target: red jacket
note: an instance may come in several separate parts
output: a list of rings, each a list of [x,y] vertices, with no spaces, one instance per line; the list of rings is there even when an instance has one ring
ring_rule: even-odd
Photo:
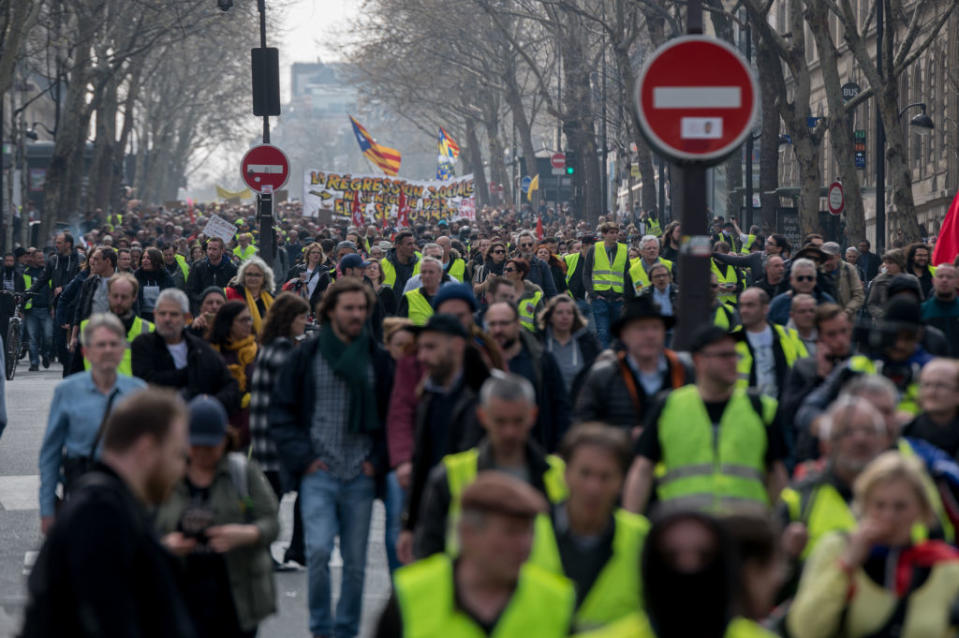
[[[415,353],[398,360],[388,409],[386,429],[390,469],[394,469],[402,463],[412,461],[414,444],[416,411],[418,402],[417,389],[426,374],[424,367],[418,362]]]

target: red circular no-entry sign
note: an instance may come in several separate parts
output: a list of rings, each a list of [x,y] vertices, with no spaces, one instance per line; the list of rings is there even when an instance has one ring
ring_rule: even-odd
[[[263,144],[250,149],[245,155],[241,163],[241,172],[243,180],[251,190],[260,193],[273,193],[285,184],[289,175],[289,162],[285,154],[277,147],[267,144]]]
[[[641,129],[647,140],[660,152],[675,160],[705,163],[715,163],[732,153],[751,133],[759,111],[759,89],[754,75],[745,59],[730,45],[714,38],[698,35],[689,35],[670,40],[652,54],[639,75],[634,100]]]
[[[840,215],[844,209],[844,191],[841,183],[837,180],[830,185],[828,192],[828,211],[833,215]]]
[[[552,155],[550,159],[552,168],[561,169],[565,167],[566,162],[566,158],[565,153],[556,152]]]

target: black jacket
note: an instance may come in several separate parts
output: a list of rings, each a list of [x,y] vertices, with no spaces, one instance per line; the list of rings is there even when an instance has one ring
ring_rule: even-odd
[[[211,286],[216,286],[220,288],[225,288],[238,271],[236,267],[229,259],[225,253],[219,264],[214,267],[207,257],[195,263],[190,272],[187,283],[190,297],[193,304],[198,306],[201,301],[200,296],[205,289]]]
[[[278,371],[268,410],[271,436],[276,444],[278,456],[286,468],[295,476],[301,475],[316,458],[310,433],[316,401],[315,388],[314,357],[321,356],[318,337],[313,337],[293,350],[284,366]],[[370,460],[379,471],[386,468],[385,424],[392,387],[394,364],[388,352],[371,338],[371,359],[374,370],[378,414],[380,418],[381,426],[374,436],[373,454]]]
[[[187,401],[200,394],[209,394],[218,399],[229,414],[240,408],[240,394],[237,381],[229,371],[219,353],[204,341],[185,329],[183,336],[187,344],[187,366],[177,371],[172,357],[167,348],[164,338],[157,332],[140,335],[134,339],[131,346],[132,368],[133,375],[151,384],[177,389]]]
[[[482,439],[484,432],[476,413],[476,408],[479,401],[479,391],[489,374],[489,370],[477,360],[478,365],[466,364],[471,367],[469,374],[464,374],[448,417],[446,443],[445,450],[434,450],[436,443],[431,437],[429,420],[431,403],[435,396],[432,392],[423,392],[417,404],[414,425],[414,441],[410,492],[403,524],[405,529],[412,530],[416,526],[423,494],[433,467],[431,459],[466,450],[474,446]]]
[[[421,507],[421,514],[416,526],[413,553],[417,560],[446,550],[447,520],[451,498],[445,464],[439,463],[430,473]],[[531,485],[547,498],[543,476],[550,468],[546,455],[534,442],[528,441],[526,447],[526,457]],[[494,465],[493,453],[490,444],[484,439],[478,445],[477,472],[492,469]]]
[[[64,256],[57,253],[48,258],[44,267],[43,273],[33,281],[30,292],[41,292],[43,287],[52,285],[53,288],[64,287],[75,277],[80,268],[80,256],[75,250],[69,254]]]
[[[143,309],[144,303],[143,295],[145,286],[157,286],[160,291],[176,286],[173,278],[165,268],[162,267],[158,270],[145,270],[141,268],[135,271],[134,275],[139,283],[137,304],[139,308]]]
[[[556,450],[570,423],[570,400],[560,370],[553,356],[544,350],[542,345],[530,331],[520,329],[520,339],[533,364],[534,378],[530,379],[536,392],[536,402],[539,408],[538,418],[530,437],[549,452]],[[506,363],[511,372],[517,372],[514,367],[515,358]]]
[[[575,405],[578,394],[588,373],[602,349],[597,337],[589,329],[582,329],[574,335],[581,353],[583,364],[581,369],[574,378],[569,393],[569,405]],[[549,334],[545,331],[538,331],[537,336],[544,348],[548,348],[547,339]]]
[[[98,464],[94,471],[83,478],[61,511],[40,552],[28,582],[29,597],[22,634],[23,638],[66,636],[78,638],[167,638],[172,636],[191,638],[196,634],[178,586],[175,559],[159,542],[144,508],[119,476],[109,466]]]
[[[72,325],[77,326],[92,314],[93,303],[95,294],[101,279],[99,276],[93,275],[88,277],[81,285],[75,312],[73,318]]]

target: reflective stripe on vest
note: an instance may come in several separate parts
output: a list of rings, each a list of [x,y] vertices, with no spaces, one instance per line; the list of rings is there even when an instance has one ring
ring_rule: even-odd
[[[737,388],[727,404],[716,433],[696,386],[690,385],[674,390],[667,398],[658,423],[658,432],[665,472],[658,484],[658,494],[662,501],[682,499],[682,503],[696,508],[719,509],[739,501],[768,502],[764,481],[767,442],[766,425],[774,418],[776,401],[761,396],[765,419],[760,418],[745,391]]]
[[[134,339],[142,334],[154,332],[155,328],[154,324],[139,317],[136,317],[131,325],[131,327],[126,336],[127,347],[125,347],[122,359],[117,369],[117,373],[128,376],[133,376],[132,371],[132,357],[130,345]],[[81,322],[80,327],[80,334],[82,334],[90,319],[86,319]],[[89,370],[92,367],[90,362],[85,356],[83,360],[85,370]]]
[[[532,297],[521,299],[518,303],[518,312],[521,325],[528,330],[532,332],[536,332],[536,309],[543,297],[542,291],[536,291]]]
[[[408,317],[414,324],[420,326],[425,325],[427,321],[434,313],[433,309],[430,303],[422,293],[418,287],[404,294],[408,303]]]
[[[460,282],[464,281],[466,265],[463,259],[455,259],[447,272],[452,277]]]
[[[598,243],[594,245],[594,261],[592,275],[592,286],[595,291],[604,291],[611,290],[616,293],[623,293],[625,284],[624,273],[627,269],[628,249],[625,244],[617,244],[615,257],[612,265],[610,264],[604,243]]]
[[[631,262],[632,265],[629,272],[636,294],[639,294],[642,289],[650,285],[650,280],[641,257],[637,259]],[[672,272],[673,262],[669,260],[659,257],[656,263],[663,264]]]
[[[527,564],[521,568],[515,590],[490,635],[468,615],[458,608],[455,595],[453,561],[449,556],[438,554],[399,569],[394,574],[395,593],[403,625],[403,638],[508,638],[560,638],[567,635],[575,603],[575,588],[568,579]]]
[[[567,286],[570,282],[576,269],[581,254],[580,252],[576,252],[565,255],[564,259],[567,265],[566,280]]]
[[[462,452],[445,456],[442,460],[446,470],[450,501],[447,516],[447,554],[456,555],[459,549],[456,528],[461,514],[461,497],[464,490],[475,480],[478,470],[479,448],[472,448]],[[549,454],[546,458],[550,468],[543,474],[542,478],[548,500],[554,504],[564,501],[568,494],[564,476],[565,464],[559,457]],[[541,515],[549,523],[548,517]]]
[[[637,608],[637,604],[642,605],[642,587],[637,566],[640,561],[643,544],[649,529],[649,522],[642,516],[619,509],[614,512],[615,527],[612,542],[612,554],[602,568],[575,614],[574,631],[585,631],[603,626],[627,616]],[[547,528],[541,531],[529,560],[536,565],[557,573],[563,574],[562,561],[551,524],[547,518]]]
[[[716,261],[711,259],[711,271],[716,274],[719,285],[721,286],[725,283],[738,285],[739,279],[736,269],[730,265],[725,265],[725,272],[721,271],[719,265]],[[720,301],[725,303],[734,304],[738,301],[735,292],[731,293],[718,294],[717,296]]]
[[[596,630],[573,634],[573,638],[657,638],[654,630],[651,626],[647,615],[641,611],[637,611],[611,624]],[[755,622],[741,617],[731,619],[722,638],[777,638],[776,634],[771,633]]]
[[[396,279],[396,270],[393,264],[388,258],[385,257],[381,259],[381,268],[383,275],[383,280],[382,285],[392,288],[394,286]],[[415,255],[416,261],[413,268],[412,277],[420,273],[421,255],[417,252]]]

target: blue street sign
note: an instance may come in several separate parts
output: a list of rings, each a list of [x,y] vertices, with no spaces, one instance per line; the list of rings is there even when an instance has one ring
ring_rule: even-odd
[[[529,175],[522,178],[521,185],[521,189],[523,193],[528,193],[529,189],[532,179]]]

